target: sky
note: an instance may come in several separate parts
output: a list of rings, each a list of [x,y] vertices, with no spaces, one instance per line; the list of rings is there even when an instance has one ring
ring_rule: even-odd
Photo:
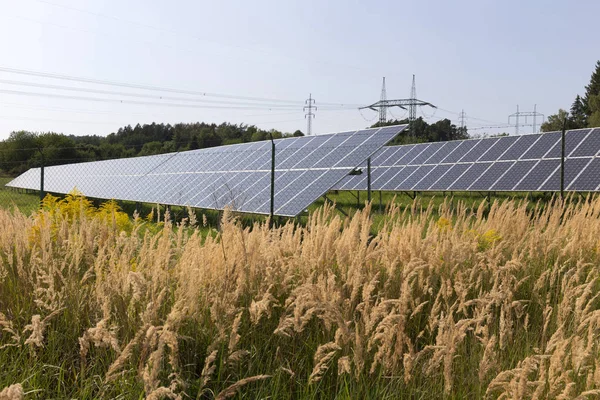
[[[547,116],[562,108],[568,108],[577,94],[582,94],[600,55],[595,29],[600,8],[598,0],[560,1],[339,1],[240,1],[60,0],[0,0],[0,140],[17,130],[106,135],[127,124],[195,122],[242,123],[289,132],[307,129],[302,105],[311,93],[316,105],[313,133],[327,133],[366,127],[378,121],[376,112],[357,108],[379,100],[382,77],[386,77],[387,99],[409,98],[412,76],[416,75],[417,98],[435,104],[438,108],[421,107],[416,114],[431,122],[447,117],[459,125],[459,113],[464,110],[470,134],[506,132],[515,134],[515,127],[481,128],[505,125],[518,104],[521,111],[537,111]],[[387,117],[406,118],[407,111],[395,108]],[[519,133],[532,133],[533,127],[521,127]]]

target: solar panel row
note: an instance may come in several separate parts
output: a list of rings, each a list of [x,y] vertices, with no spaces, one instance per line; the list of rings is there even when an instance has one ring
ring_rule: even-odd
[[[270,206],[271,141],[258,142],[152,156],[46,167],[44,188],[47,192],[67,193],[76,188],[85,195],[94,198],[115,199],[213,209],[222,209],[228,206],[238,211],[264,214],[268,214]],[[304,210],[356,167],[365,161],[403,130],[406,126],[387,127],[325,135],[276,140],[275,215],[295,216]],[[40,169],[32,169],[13,180],[7,186],[36,190],[40,188]]]
[[[457,141],[386,147],[372,157],[371,190],[409,191],[560,191],[561,132]],[[575,191],[600,191],[600,129],[582,129],[567,131],[565,139],[565,189]],[[358,176],[349,176],[333,188],[340,190],[367,190],[367,178],[365,173]]]

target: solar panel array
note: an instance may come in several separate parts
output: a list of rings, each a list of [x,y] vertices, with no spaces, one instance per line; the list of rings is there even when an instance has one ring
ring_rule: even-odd
[[[107,199],[115,199],[212,209],[223,209],[228,206],[237,211],[264,214],[268,214],[270,209],[271,141],[262,141],[250,143],[160,155],[46,167],[44,188],[47,192],[68,193],[75,188],[88,197]],[[403,125],[323,135],[276,140],[275,215],[295,216],[304,210],[356,167],[372,156],[407,126]],[[36,190],[40,190],[40,169],[36,168],[28,171],[10,182],[7,186]]]
[[[385,147],[372,158],[371,190],[406,191],[560,191],[561,131],[549,133],[456,141]],[[589,192],[600,191],[600,129],[580,129],[566,132],[565,143],[565,190]],[[333,188],[339,190],[367,190],[367,175],[348,176]]]

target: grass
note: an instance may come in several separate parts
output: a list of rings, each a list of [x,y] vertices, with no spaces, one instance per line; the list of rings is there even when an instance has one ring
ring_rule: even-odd
[[[122,398],[126,399],[193,398],[354,398],[593,398],[600,394],[600,294],[600,199],[537,203],[521,198],[475,207],[480,199],[435,198],[419,206],[401,198],[380,216],[358,207],[350,219],[328,206],[316,209],[299,224],[290,221],[271,230],[260,220],[241,221],[225,211],[220,230],[180,221],[132,220],[113,203],[97,205],[80,196],[70,195],[63,200],[47,198],[41,211],[29,215],[0,209],[0,361],[0,398]],[[344,207],[352,207],[353,199],[342,193],[336,200]]]
[[[39,195],[32,193],[27,193],[4,186],[14,178],[4,176],[0,176],[0,208],[7,208],[11,209],[16,207],[26,214],[30,214],[31,213],[39,208]]]

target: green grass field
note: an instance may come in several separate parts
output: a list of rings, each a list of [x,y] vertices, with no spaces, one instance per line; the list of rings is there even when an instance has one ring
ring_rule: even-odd
[[[19,208],[23,213],[28,214],[39,208],[39,196],[34,193],[24,193],[4,186],[14,178],[4,176],[0,176],[0,208],[7,208],[11,209],[15,207]]]
[[[482,201],[488,200],[483,193],[447,192],[420,192],[416,194],[404,192],[372,191],[372,209],[374,216],[374,230],[378,227],[382,221],[387,206],[393,202],[398,205],[401,211],[412,208],[416,200],[424,209],[431,203],[435,210],[445,201],[451,200],[453,204],[463,203],[470,209],[477,209]],[[327,201],[323,196],[307,208],[308,213],[298,216],[295,220],[301,224],[305,224],[307,220],[307,215],[329,201],[335,202],[338,212],[342,215],[352,216],[355,212],[364,208],[369,194],[365,191],[331,191],[326,195]],[[26,193],[4,187],[13,178],[0,176],[0,208],[10,208],[17,207],[27,215],[38,209],[39,203],[38,195],[32,192]],[[530,207],[534,207],[539,203],[545,204],[553,197],[543,193],[495,193],[488,199],[492,201],[503,201],[511,199],[519,201],[528,200]],[[147,216],[156,206],[155,204],[118,201],[121,208],[131,216],[136,209],[142,217]],[[220,216],[219,211],[198,209],[195,213],[199,219],[205,216],[209,226],[217,227]],[[188,216],[188,210],[184,207],[170,207],[173,220],[178,221]],[[258,215],[241,214],[239,217],[244,225],[251,226],[254,222],[264,220],[264,216]],[[276,218],[276,222],[282,223],[288,219],[285,218]],[[99,200],[94,202],[98,205],[103,201]]]

